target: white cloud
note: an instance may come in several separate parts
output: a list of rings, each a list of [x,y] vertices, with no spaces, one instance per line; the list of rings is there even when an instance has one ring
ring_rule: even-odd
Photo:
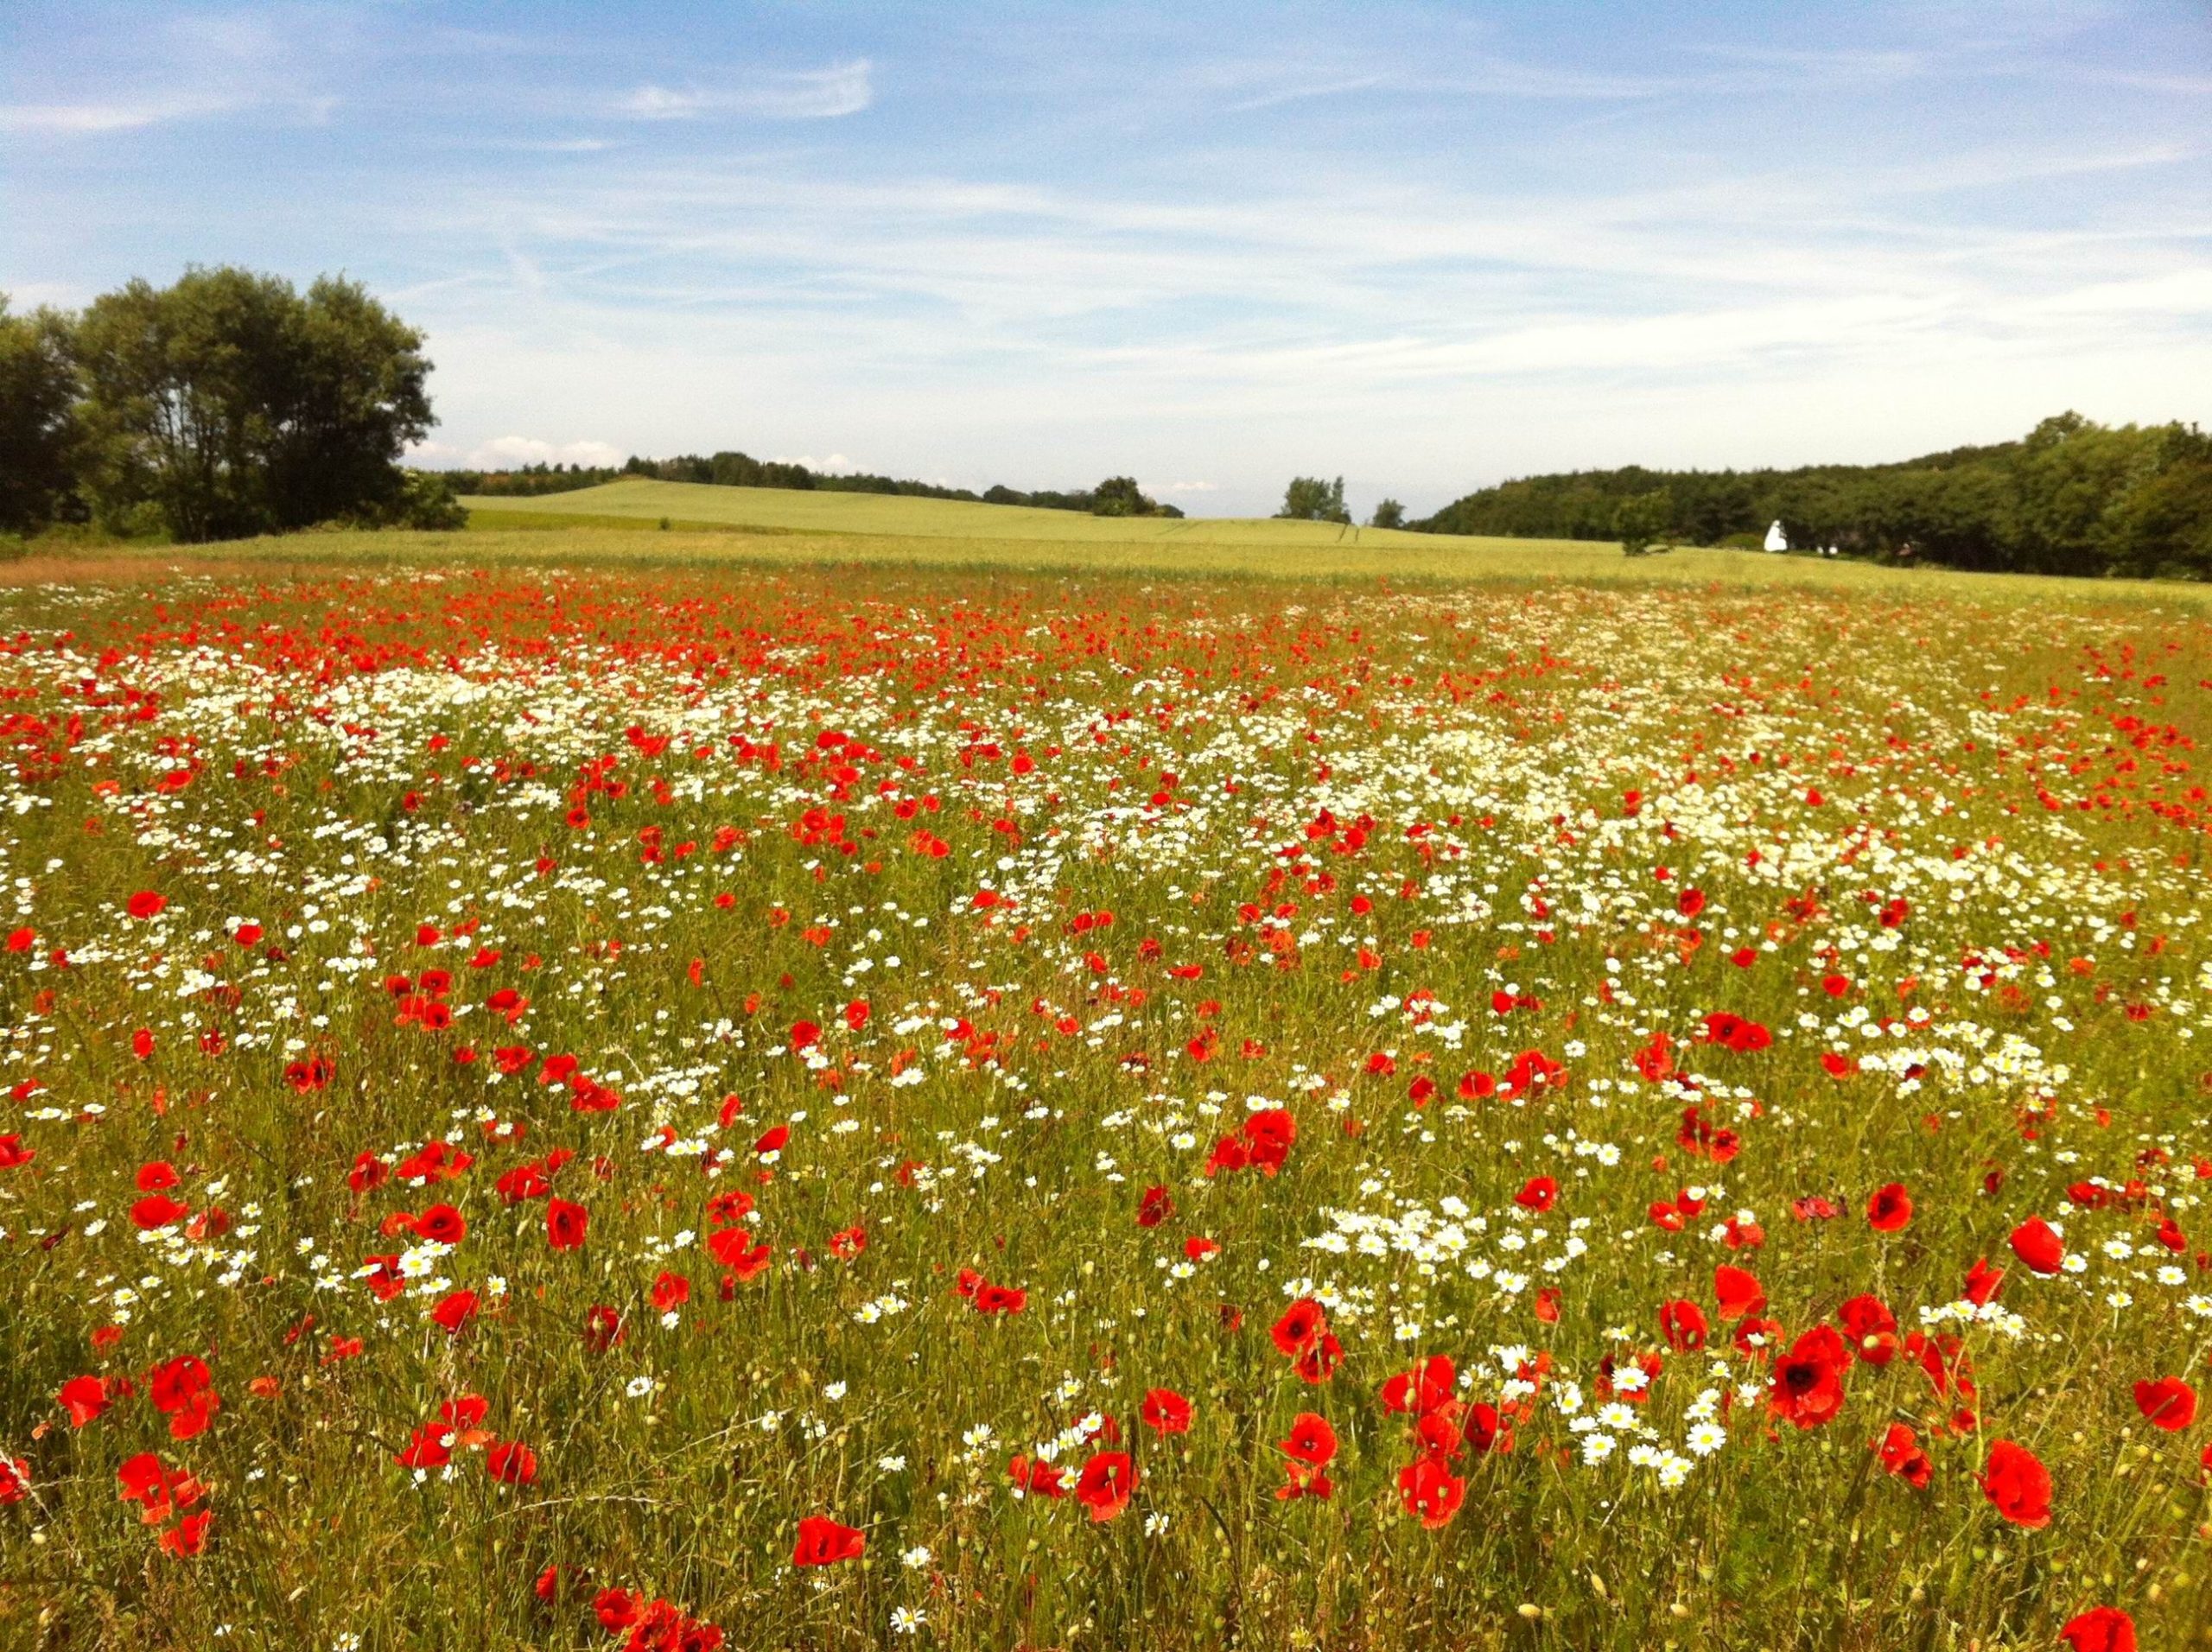
[[[312,37],[289,33],[275,19],[239,15],[181,15],[156,21],[118,37],[107,58],[87,54],[69,61],[65,70],[36,77],[46,88],[98,88],[88,96],[56,96],[47,101],[0,105],[0,131],[69,138],[138,131],[173,123],[265,111],[297,123],[327,122],[338,105],[335,98],[320,90],[318,64],[343,54],[353,30],[342,21],[320,28]],[[32,73],[18,75],[17,85],[33,84]]]
[[[0,131],[77,136],[136,130],[174,120],[222,112],[237,105],[225,101],[202,100],[0,105]]]
[[[532,464],[575,464],[591,467],[610,467],[622,462],[624,451],[607,442],[582,439],[557,444],[537,438],[511,435],[496,437],[476,447],[466,457],[469,467],[486,469],[510,468]]]
[[[652,84],[641,86],[616,101],[613,112],[636,119],[651,120],[689,118],[703,111],[707,105],[703,93],[675,92]]]
[[[614,102],[613,112],[633,119],[651,121],[680,120],[723,113],[772,120],[805,120],[842,118],[867,109],[873,101],[872,65],[863,58],[814,70],[792,72],[765,77],[753,84],[725,90],[677,89],[653,84],[643,85]]]

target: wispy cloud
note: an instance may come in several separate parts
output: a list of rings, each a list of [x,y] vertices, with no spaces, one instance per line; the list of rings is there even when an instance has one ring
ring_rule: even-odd
[[[646,83],[614,101],[612,112],[631,119],[652,121],[691,119],[711,115],[728,115],[772,120],[809,120],[837,118],[868,109],[874,98],[872,65],[861,58],[816,70],[781,73],[747,85],[719,88],[672,87]]]
[[[145,27],[129,0],[84,0],[10,41],[12,87],[0,284],[73,295],[211,255],[301,274],[345,266],[430,333],[447,461],[569,462],[638,450],[864,454],[866,469],[1023,485],[1082,485],[1107,472],[1165,478],[1160,493],[1205,511],[1272,508],[1289,468],[1319,469],[1419,505],[1516,467],[1885,455],[2005,435],[2069,403],[2099,417],[2212,417],[2212,200],[2201,184],[2212,47],[2177,0],[2096,9],[2062,0],[1923,0],[1878,9],[1807,0],[1756,32],[1624,1],[1605,13],[1407,3],[1193,11],[1077,6],[841,11],[619,0],[558,13],[516,40],[493,0],[442,0],[442,35],[412,10],[360,0],[220,0],[207,27]],[[226,140],[177,165],[168,130],[194,118],[264,127],[343,94],[334,131],[263,168]]]
[[[101,42],[105,54],[75,54],[60,73],[41,77],[43,86],[97,87],[79,96],[64,92],[36,101],[0,105],[0,131],[58,138],[95,137],[262,111],[293,122],[327,120],[339,100],[319,79],[301,35],[280,26],[276,20],[245,10],[220,14],[185,12],[180,10],[140,29]],[[351,31],[340,23],[321,30],[321,49],[331,49]]]
[[[168,122],[222,113],[238,106],[238,103],[219,99],[162,99],[141,102],[108,101],[0,105],[0,131],[36,134],[78,136],[138,130]]]
[[[461,454],[454,448],[435,442],[421,443],[412,452],[412,457],[448,462],[456,458],[470,467],[480,469],[514,468],[533,464],[575,464],[606,467],[620,463],[626,454],[614,445],[602,441],[575,440],[558,443],[534,437],[509,434],[493,438]]]

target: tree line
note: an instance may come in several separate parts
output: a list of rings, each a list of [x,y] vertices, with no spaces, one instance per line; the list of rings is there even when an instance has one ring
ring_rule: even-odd
[[[1298,476],[1288,482],[1282,507],[1274,513],[1277,519],[1319,521],[1349,527],[1354,520],[1345,501],[1344,480],[1341,475],[1330,481],[1320,478]],[[1407,525],[1404,506],[1396,499],[1387,497],[1377,502],[1367,525],[1384,529],[1398,529]]]
[[[135,280],[73,314],[47,308],[16,315],[0,295],[0,533],[25,536],[58,525],[84,524],[110,534],[201,542],[326,525],[459,527],[466,517],[442,480],[402,467],[399,456],[433,426],[423,338],[353,282],[325,276],[302,292],[282,278],[226,267],[192,270],[167,289]]]
[[[1026,492],[999,485],[980,492],[872,473],[820,472],[794,462],[758,460],[741,452],[723,451],[709,455],[687,454],[657,460],[632,455],[619,467],[533,464],[509,470],[453,469],[439,473],[455,492],[484,497],[533,497],[576,491],[629,477],[716,486],[899,495],[1068,511],[1110,517],[1182,517],[1181,510],[1144,495],[1133,477],[1110,477],[1088,490]]]
[[[2021,441],[1952,450],[1893,464],[1731,471],[1661,471],[1638,467],[1525,477],[1471,492],[1410,527],[1430,532],[1756,548],[1777,519],[1793,547],[1828,548],[1858,557],[1976,569],[2079,575],[2212,578],[2212,438],[2188,423],[2107,427],[2071,412],[2045,419]]]

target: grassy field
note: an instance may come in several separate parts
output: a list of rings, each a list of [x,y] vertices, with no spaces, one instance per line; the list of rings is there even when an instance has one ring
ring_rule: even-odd
[[[1395,585],[1569,583],[1611,589],[1655,587],[1852,594],[1872,599],[2052,605],[2069,609],[2116,604],[2194,611],[2212,601],[2212,587],[2174,582],[2075,580],[1890,568],[1855,562],[1691,548],[1633,560],[1602,543],[1339,531],[1266,518],[1180,524],[1211,537],[1160,537],[1160,524],[1056,512],[857,495],[821,496],[852,508],[849,519],[906,526],[906,531],[836,531],[673,516],[666,531],[621,517],[556,506],[603,490],[537,500],[477,500],[466,533],[321,532],[200,547],[38,545],[16,561],[0,560],[0,584],[96,577],[147,581],[194,569],[313,571],[343,567],[409,569],[665,568],[705,570],[719,566],[934,571],[976,578],[1038,575],[1378,583]],[[1086,537],[963,537],[913,529],[915,520],[938,510],[993,512],[998,528],[1037,522],[1090,531]],[[808,494],[639,482],[613,486],[778,501]]]
[[[501,516],[545,513],[653,522],[660,518],[817,533],[880,535],[897,537],[1081,543],[1202,544],[1309,548],[1348,545],[1382,548],[1417,545],[1424,536],[1401,531],[1269,519],[1103,518],[1079,512],[918,498],[832,492],[729,487],[630,479],[540,499],[467,498],[466,505]]]
[[[334,535],[9,564],[0,623],[0,1646],[45,1649],[828,1649],[2076,1652],[2212,1645],[2212,1426],[2197,1419],[2212,1324],[2212,885],[2203,867],[2212,639],[2193,589],[1979,579],[1746,556],[1428,539],[1068,541],[741,524],[664,532],[587,523],[441,535]]]

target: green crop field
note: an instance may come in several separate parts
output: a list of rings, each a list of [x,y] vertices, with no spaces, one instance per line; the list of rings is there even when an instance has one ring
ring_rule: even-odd
[[[102,579],[158,580],[175,572],[355,565],[442,569],[743,565],[950,571],[1001,576],[1041,574],[1437,584],[1572,582],[1629,588],[1674,585],[1754,592],[1783,589],[1995,603],[2151,602],[2168,607],[2201,608],[2212,588],[2188,583],[1973,574],[1694,547],[1632,560],[1607,543],[1376,531],[1273,519],[1131,519],[937,500],[637,482],[534,499],[472,498],[467,533],[319,531],[188,548],[32,543],[29,556],[0,562],[0,585]],[[609,511],[609,499],[665,505],[668,530],[641,504],[626,517]],[[783,511],[818,515],[821,525],[738,518]],[[945,512],[994,531],[953,532],[934,524]]]
[[[499,518],[545,513],[654,522],[664,517],[683,522],[804,531],[991,541],[1011,540],[1174,544],[1185,543],[1304,547],[1421,545],[1428,537],[1403,531],[1269,519],[1094,517],[1082,512],[910,497],[834,492],[737,487],[632,480],[543,498],[467,497],[465,505]]]

